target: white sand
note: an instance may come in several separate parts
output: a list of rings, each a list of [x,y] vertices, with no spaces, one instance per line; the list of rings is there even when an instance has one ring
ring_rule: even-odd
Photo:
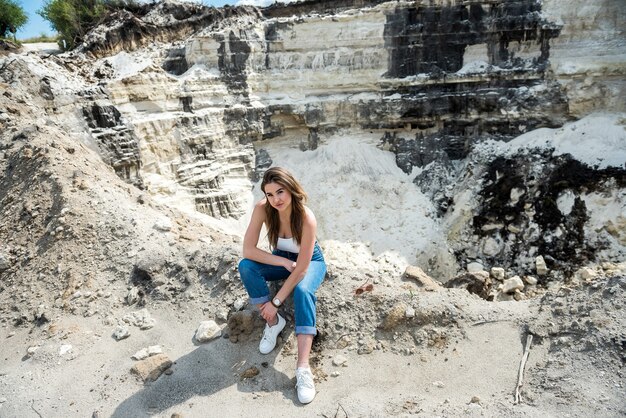
[[[363,263],[367,260],[361,257],[375,258],[385,254],[399,264],[418,263],[425,266],[427,258],[438,252],[447,253],[447,246],[431,202],[411,183],[411,177],[397,167],[394,154],[375,147],[380,135],[361,133],[341,133],[329,138],[314,151],[299,151],[296,141],[258,145],[267,149],[275,165],[287,168],[301,181],[310,198],[308,205],[315,212],[318,222],[318,236],[327,250],[340,252],[341,243],[352,244],[354,263]],[[371,253],[356,257],[363,249],[359,243],[368,247]],[[258,185],[255,189],[255,200],[261,197]]]
[[[595,113],[557,129],[542,128],[528,132],[507,143],[497,143],[491,142],[479,145],[478,149],[485,147],[493,147],[506,155],[510,155],[536,148],[554,149],[553,156],[569,154],[574,158],[592,167],[596,167],[600,169],[610,167],[626,167],[626,115],[617,113]]]

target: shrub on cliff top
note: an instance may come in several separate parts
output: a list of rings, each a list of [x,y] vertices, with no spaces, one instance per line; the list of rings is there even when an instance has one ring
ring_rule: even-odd
[[[63,48],[68,49],[73,48],[81,42],[87,32],[100,23],[107,14],[117,10],[127,10],[133,12],[137,11],[141,6],[137,0],[47,0],[42,8],[37,13],[50,22],[53,28],[60,34],[60,38],[59,42]],[[0,0],[1,1],[13,1],[11,0]]]
[[[14,39],[17,30],[26,24],[28,20],[28,18],[24,10],[16,0],[0,0],[0,38],[4,38],[7,34],[7,32],[13,33]]]

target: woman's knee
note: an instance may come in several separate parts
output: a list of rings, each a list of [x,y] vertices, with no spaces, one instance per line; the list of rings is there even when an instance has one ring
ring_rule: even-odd
[[[238,264],[238,268],[240,275],[240,276],[243,280],[249,273],[254,271],[254,267],[256,263],[253,261],[245,258],[241,260],[240,260]]]
[[[302,282],[298,283],[294,289],[294,300],[302,301],[311,300],[314,302],[316,298],[314,290],[307,285],[301,281]]]

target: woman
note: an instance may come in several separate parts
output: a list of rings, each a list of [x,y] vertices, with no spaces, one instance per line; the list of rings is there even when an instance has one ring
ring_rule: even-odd
[[[316,394],[309,362],[309,357],[313,339],[316,334],[316,300],[315,293],[325,277],[326,267],[321,250],[316,241],[316,220],[312,211],[304,205],[307,195],[296,179],[285,168],[273,167],[265,172],[261,186],[265,197],[256,204],[244,238],[243,251],[244,258],[239,264],[240,276],[250,297],[250,302],[256,304],[267,323],[259,347],[261,354],[268,354],[275,348],[277,336],[286,325],[285,319],[278,313],[278,309],[292,292],[295,311],[295,332],[297,337],[298,355],[296,374],[298,399],[302,403],[310,403]],[[271,254],[257,247],[262,225],[266,225],[269,243],[273,250]],[[266,282],[284,280],[283,284],[274,297],[270,299],[270,292]]]

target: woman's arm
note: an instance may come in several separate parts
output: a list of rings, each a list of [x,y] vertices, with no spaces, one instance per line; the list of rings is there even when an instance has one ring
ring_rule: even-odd
[[[284,267],[291,272],[294,270],[293,262],[286,258],[274,255],[257,247],[262,227],[265,220],[265,212],[264,208],[266,199],[264,199],[255,204],[252,216],[244,237],[243,250],[243,257],[260,263]]]
[[[286,280],[281,288],[275,296],[282,301],[283,301],[289,296],[295,287],[304,277],[309,266],[314,250],[317,224],[314,214],[307,207],[305,219],[303,221],[303,226],[302,237],[300,245],[300,251],[297,259],[296,266]]]

